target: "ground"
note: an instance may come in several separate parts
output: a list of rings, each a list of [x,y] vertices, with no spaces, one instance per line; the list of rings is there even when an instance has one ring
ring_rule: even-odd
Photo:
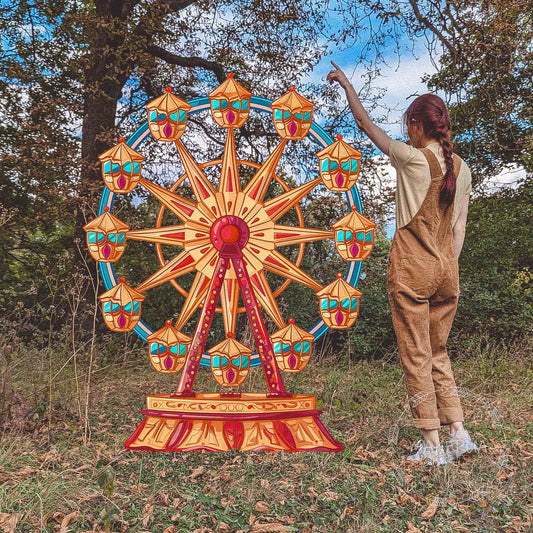
[[[199,452],[179,454],[126,451],[122,445],[141,419],[144,394],[169,392],[169,376],[160,376],[151,370],[143,352],[135,352],[131,358],[95,373],[90,412],[91,440],[83,446],[83,433],[65,395],[56,405],[49,434],[46,416],[22,427],[13,426],[3,435],[0,463],[0,526],[6,531],[28,532],[39,531],[81,532],[88,531],[172,533],[247,532],[349,533],[362,531],[405,532],[512,532],[531,531],[533,380],[531,343],[524,342],[513,347],[480,345],[453,359],[453,365],[472,437],[481,446],[479,455],[442,467],[415,466],[403,460],[419,436],[411,425],[402,377],[395,353],[381,360],[352,362],[346,357],[314,358],[303,372],[285,378],[291,392],[316,394],[326,428],[347,447],[340,453]],[[213,390],[213,382],[208,369],[201,369],[194,390]],[[252,372],[245,390],[265,390],[262,372],[258,369]]]

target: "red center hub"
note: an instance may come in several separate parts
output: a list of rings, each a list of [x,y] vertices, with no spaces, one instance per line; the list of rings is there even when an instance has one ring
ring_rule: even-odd
[[[241,251],[247,243],[249,238],[249,229],[246,223],[238,217],[231,215],[227,215],[216,220],[211,229],[211,240],[214,246],[219,250],[225,250],[230,251],[230,249],[237,253]]]
[[[239,241],[240,233],[237,227],[233,225],[228,225],[221,228],[220,236],[223,241],[227,243],[233,243]]]

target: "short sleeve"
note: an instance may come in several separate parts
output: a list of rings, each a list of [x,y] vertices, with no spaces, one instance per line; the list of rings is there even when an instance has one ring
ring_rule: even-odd
[[[412,146],[400,141],[396,140],[392,140],[390,144],[389,151],[389,155],[392,166],[397,170],[403,168],[419,151],[418,149]]]
[[[465,194],[471,194],[472,188],[472,183],[471,172],[469,168],[467,167],[468,172],[467,173],[467,182]]]

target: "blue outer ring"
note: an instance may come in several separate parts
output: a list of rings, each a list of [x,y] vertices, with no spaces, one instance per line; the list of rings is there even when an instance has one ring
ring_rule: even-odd
[[[125,141],[131,148],[138,148],[150,135],[147,120]],[[313,121],[311,126],[309,135],[323,148],[334,142],[331,136],[319,125]],[[112,263],[99,262],[99,266],[105,287],[109,290],[118,283]],[[348,270],[344,278],[347,282],[356,288],[361,270],[361,262],[348,262]],[[272,114],[271,101],[260,97],[253,96],[250,100],[250,109]],[[188,101],[192,107],[188,114],[192,115],[210,109],[210,100],[207,96]],[[349,207],[356,206],[359,212],[363,213],[359,192],[355,184],[352,189],[345,194]],[[115,194],[104,186],[99,208],[99,214],[104,213],[104,207],[108,206],[111,213]],[[142,340],[147,341],[147,337],[154,331],[141,319],[133,330]],[[329,328],[320,320],[308,330],[315,338],[315,343]],[[257,352],[254,352],[250,360],[250,366],[260,366],[261,362]],[[205,351],[200,362],[201,366],[210,367],[210,357]]]

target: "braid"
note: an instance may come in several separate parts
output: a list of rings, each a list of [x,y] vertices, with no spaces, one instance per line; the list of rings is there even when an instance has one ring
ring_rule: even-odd
[[[442,148],[446,166],[446,172],[442,182],[440,194],[440,200],[445,206],[447,208],[453,203],[455,195],[456,185],[456,177],[454,172],[453,149],[450,139],[449,132],[449,127],[441,127],[443,126],[435,128],[435,136]]]

